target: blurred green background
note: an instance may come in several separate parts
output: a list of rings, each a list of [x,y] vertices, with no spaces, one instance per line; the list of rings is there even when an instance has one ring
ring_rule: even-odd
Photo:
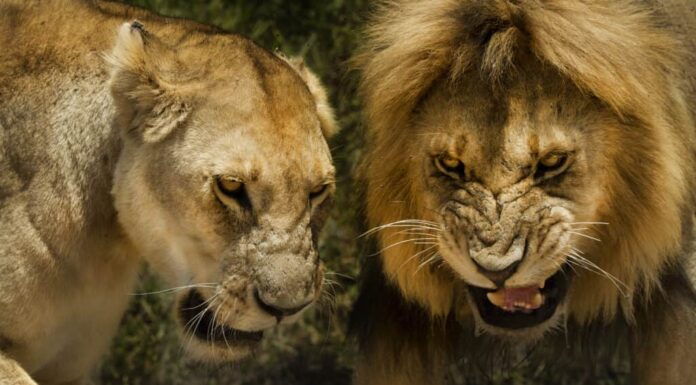
[[[256,355],[241,363],[220,365],[190,361],[184,352],[171,317],[173,294],[135,295],[108,356],[95,377],[95,382],[104,385],[214,385],[346,385],[350,384],[352,362],[357,350],[344,334],[352,300],[356,297],[360,253],[356,240],[361,228],[358,208],[362,206],[351,178],[363,147],[359,100],[356,93],[357,73],[347,71],[349,58],[359,44],[361,25],[369,14],[370,0],[223,0],[201,1],[173,0],[131,0],[127,2],[168,16],[185,17],[245,35],[270,50],[279,50],[288,55],[301,55],[312,69],[318,73],[327,87],[342,130],[330,143],[339,177],[336,205],[324,231],[320,245],[322,258],[330,271],[327,276],[333,283],[327,288],[325,298],[297,324],[279,328],[267,334],[263,347]],[[569,357],[555,357],[562,363],[550,366],[531,361],[508,372],[495,374],[485,379],[471,379],[469,373],[457,366],[451,368],[451,382],[455,384],[542,385],[582,384],[605,385],[626,384],[627,365],[621,360],[607,370],[602,364],[597,372]],[[147,293],[167,288],[146,270],[135,293]]]

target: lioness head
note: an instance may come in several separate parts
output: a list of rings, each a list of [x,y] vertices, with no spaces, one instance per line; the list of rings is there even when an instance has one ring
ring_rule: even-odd
[[[117,166],[113,191],[121,225],[139,252],[178,289],[177,317],[190,346],[207,357],[233,359],[246,355],[261,339],[265,328],[295,320],[319,295],[323,278],[317,248],[317,238],[334,191],[334,170],[325,138],[333,132],[333,120],[324,92],[314,76],[300,65],[293,67],[290,62],[271,54],[238,36],[188,30],[178,31],[166,25],[156,29],[165,42],[137,22],[121,26],[115,47],[108,59],[112,66],[112,91],[116,105],[116,123],[122,131],[124,145]]]
[[[656,285],[661,270],[671,262],[679,247],[683,225],[692,219],[683,213],[692,176],[693,127],[681,82],[678,42],[659,26],[659,17],[628,1],[611,7],[590,2],[523,2],[502,0],[486,2],[404,2],[384,9],[361,60],[364,68],[363,87],[366,100],[372,145],[364,167],[368,181],[368,216],[379,235],[385,272],[407,298],[417,301],[438,317],[454,311],[461,316],[473,315],[482,329],[497,335],[537,337],[557,323],[565,313],[581,322],[599,316],[612,317],[620,307],[630,320],[632,306]]]

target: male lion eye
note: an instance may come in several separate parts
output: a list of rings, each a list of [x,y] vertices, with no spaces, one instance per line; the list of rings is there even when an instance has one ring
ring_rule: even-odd
[[[539,160],[535,174],[535,178],[546,178],[554,176],[560,174],[565,168],[568,162],[568,155],[563,153],[550,153],[545,156]]]
[[[458,159],[447,155],[443,155],[435,159],[436,166],[441,172],[451,177],[459,179],[464,177],[464,166],[462,162]]]
[[[562,167],[566,160],[567,156],[563,154],[553,153],[546,156],[540,160],[540,165],[545,168],[549,169],[553,169]]]

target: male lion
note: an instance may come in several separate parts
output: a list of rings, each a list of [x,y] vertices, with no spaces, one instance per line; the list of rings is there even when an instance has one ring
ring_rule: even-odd
[[[531,346],[559,334],[565,348],[565,333],[554,333],[553,328],[565,329],[571,346],[574,336],[591,337],[589,331],[617,331],[631,344],[634,384],[693,384],[696,380],[696,299],[693,282],[696,272],[685,267],[693,263],[695,158],[694,38],[696,30],[696,7],[687,1],[589,0],[406,0],[384,3],[369,32],[367,46],[358,61],[362,68],[370,147],[362,169],[367,180],[367,215],[381,249],[381,258],[370,261],[360,298],[353,312],[353,328],[359,335],[362,353],[357,375],[358,384],[441,384],[446,366],[457,357],[476,366],[501,364],[504,355],[526,354]]]
[[[261,340],[264,329],[297,319],[300,312],[317,298],[323,277],[315,243],[334,190],[334,170],[325,138],[335,131],[332,114],[317,78],[300,64],[277,57],[244,38],[187,21],[162,18],[125,5],[88,1],[4,1],[0,4],[0,384],[79,384],[106,347],[128,302],[142,255],[173,284],[186,287],[178,292],[177,317],[186,338],[192,340],[193,351],[207,359],[233,360],[247,355]]]

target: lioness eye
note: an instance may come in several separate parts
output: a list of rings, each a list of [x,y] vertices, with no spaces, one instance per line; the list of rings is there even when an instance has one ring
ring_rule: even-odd
[[[464,166],[462,162],[458,159],[448,155],[443,155],[436,158],[435,161],[437,168],[443,173],[453,178],[460,179],[464,177]]]
[[[215,186],[214,190],[219,200],[225,205],[229,205],[232,201],[246,209],[250,209],[252,208],[250,199],[246,191],[245,184],[236,178],[223,176],[217,176],[215,179]]]
[[[217,196],[223,201],[227,198],[231,198],[238,204],[245,207],[250,207],[250,202],[246,193],[244,183],[237,179],[223,176],[217,176],[215,182]]]
[[[239,181],[231,179],[218,178],[218,187],[222,193],[229,196],[233,196],[240,191],[243,187],[243,183]]]
[[[328,186],[327,184],[323,184],[315,187],[311,190],[310,191],[310,199],[313,200],[321,196],[326,190]]]

